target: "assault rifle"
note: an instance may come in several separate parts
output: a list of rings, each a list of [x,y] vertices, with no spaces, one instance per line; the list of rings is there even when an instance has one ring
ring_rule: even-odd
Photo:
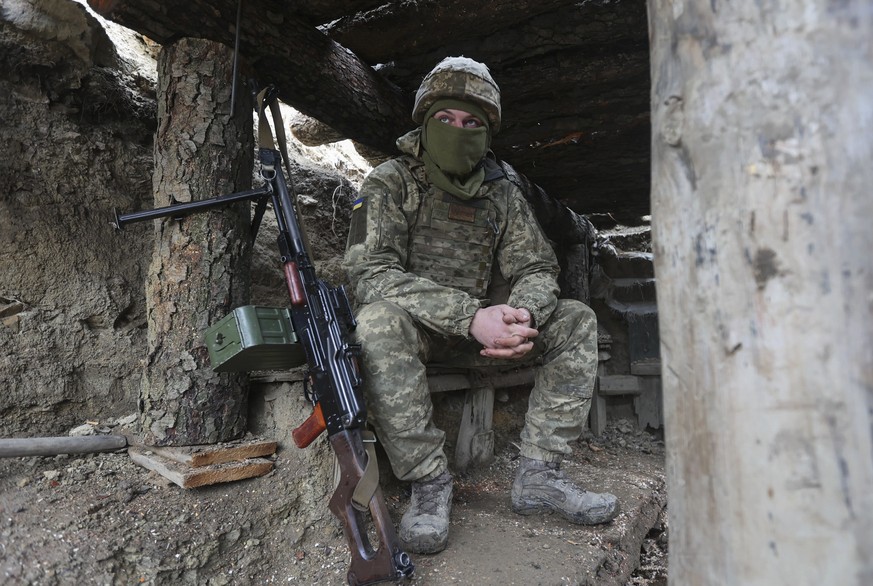
[[[366,412],[362,397],[361,380],[357,363],[361,347],[350,342],[350,334],[356,324],[344,287],[331,287],[317,277],[298,218],[296,198],[284,177],[280,152],[275,149],[264,112],[268,105],[272,113],[282,157],[287,161],[275,87],[269,87],[258,95],[261,174],[265,181],[263,187],[198,201],[120,215],[116,212],[114,225],[118,229],[129,223],[165,217],[177,218],[242,201],[258,201],[254,222],[256,227],[270,197],[279,228],[278,246],[289,294],[292,324],[307,357],[306,395],[314,404],[313,414],[291,434],[296,445],[304,449],[325,430],[339,465],[340,479],[328,507],[342,523],[352,556],[347,578],[350,585],[362,585],[411,577],[415,568],[408,554],[401,549],[380,488],[372,433],[365,429]],[[379,548],[373,548],[367,533],[367,512],[372,520],[379,542]]]

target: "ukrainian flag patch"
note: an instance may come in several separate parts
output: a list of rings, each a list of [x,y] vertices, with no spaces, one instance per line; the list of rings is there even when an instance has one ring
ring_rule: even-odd
[[[367,212],[368,208],[364,205],[366,198],[362,196],[355,200],[353,204],[353,213],[351,215],[349,234],[347,244],[348,246],[363,243],[366,237],[367,231]]]

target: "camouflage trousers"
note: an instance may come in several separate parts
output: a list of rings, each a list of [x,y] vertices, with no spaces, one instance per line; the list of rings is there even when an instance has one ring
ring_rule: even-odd
[[[597,364],[597,331],[595,313],[582,302],[571,300],[559,300],[556,310],[534,339],[534,349],[522,360],[493,359],[481,356],[479,343],[460,337],[446,337],[423,327],[395,304],[383,300],[364,306],[358,311],[356,337],[362,348],[364,391],[369,420],[386,451],[396,477],[406,481],[431,479],[448,468],[444,450],[445,433],[433,424],[433,406],[427,382],[426,364],[436,364],[467,368],[487,368],[538,364],[521,437],[521,455],[555,463],[571,452],[569,443],[578,439],[586,423],[592,396]]]

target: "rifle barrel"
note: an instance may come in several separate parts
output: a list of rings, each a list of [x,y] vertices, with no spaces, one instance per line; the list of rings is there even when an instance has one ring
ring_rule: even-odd
[[[211,208],[228,206],[241,201],[252,200],[267,196],[272,193],[272,188],[268,183],[256,189],[222,195],[202,200],[175,204],[173,205],[135,212],[120,214],[115,209],[115,216],[114,227],[119,230],[129,223],[139,222],[169,216],[180,218]]]

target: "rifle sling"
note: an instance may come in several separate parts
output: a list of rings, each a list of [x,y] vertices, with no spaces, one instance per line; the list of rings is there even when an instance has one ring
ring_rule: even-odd
[[[361,439],[365,446],[367,454],[367,461],[364,472],[354,490],[351,498],[353,506],[358,510],[363,512],[369,509],[369,503],[379,486],[379,475],[375,447],[375,436],[373,432],[368,430],[361,430]]]
[[[287,149],[287,141],[280,109],[276,96],[274,86],[267,86],[257,94],[258,115],[259,119],[258,128],[259,148],[273,150],[277,144],[289,176],[291,176],[290,161]],[[269,107],[275,129],[276,140],[274,144],[272,131],[265,115],[265,106]]]
[[[277,144],[286,171],[288,185],[291,192],[293,204],[298,217],[302,217],[299,210],[297,194],[293,184],[293,179],[287,147],[287,140],[278,100],[278,92],[275,86],[269,85],[258,93],[256,99],[258,110],[258,140],[260,149],[275,150]],[[307,250],[311,249],[306,229],[301,223],[300,230],[302,239]],[[268,105],[269,107],[275,129],[275,143],[269,123],[265,114],[265,109]],[[269,169],[269,171],[281,173],[281,169]]]

